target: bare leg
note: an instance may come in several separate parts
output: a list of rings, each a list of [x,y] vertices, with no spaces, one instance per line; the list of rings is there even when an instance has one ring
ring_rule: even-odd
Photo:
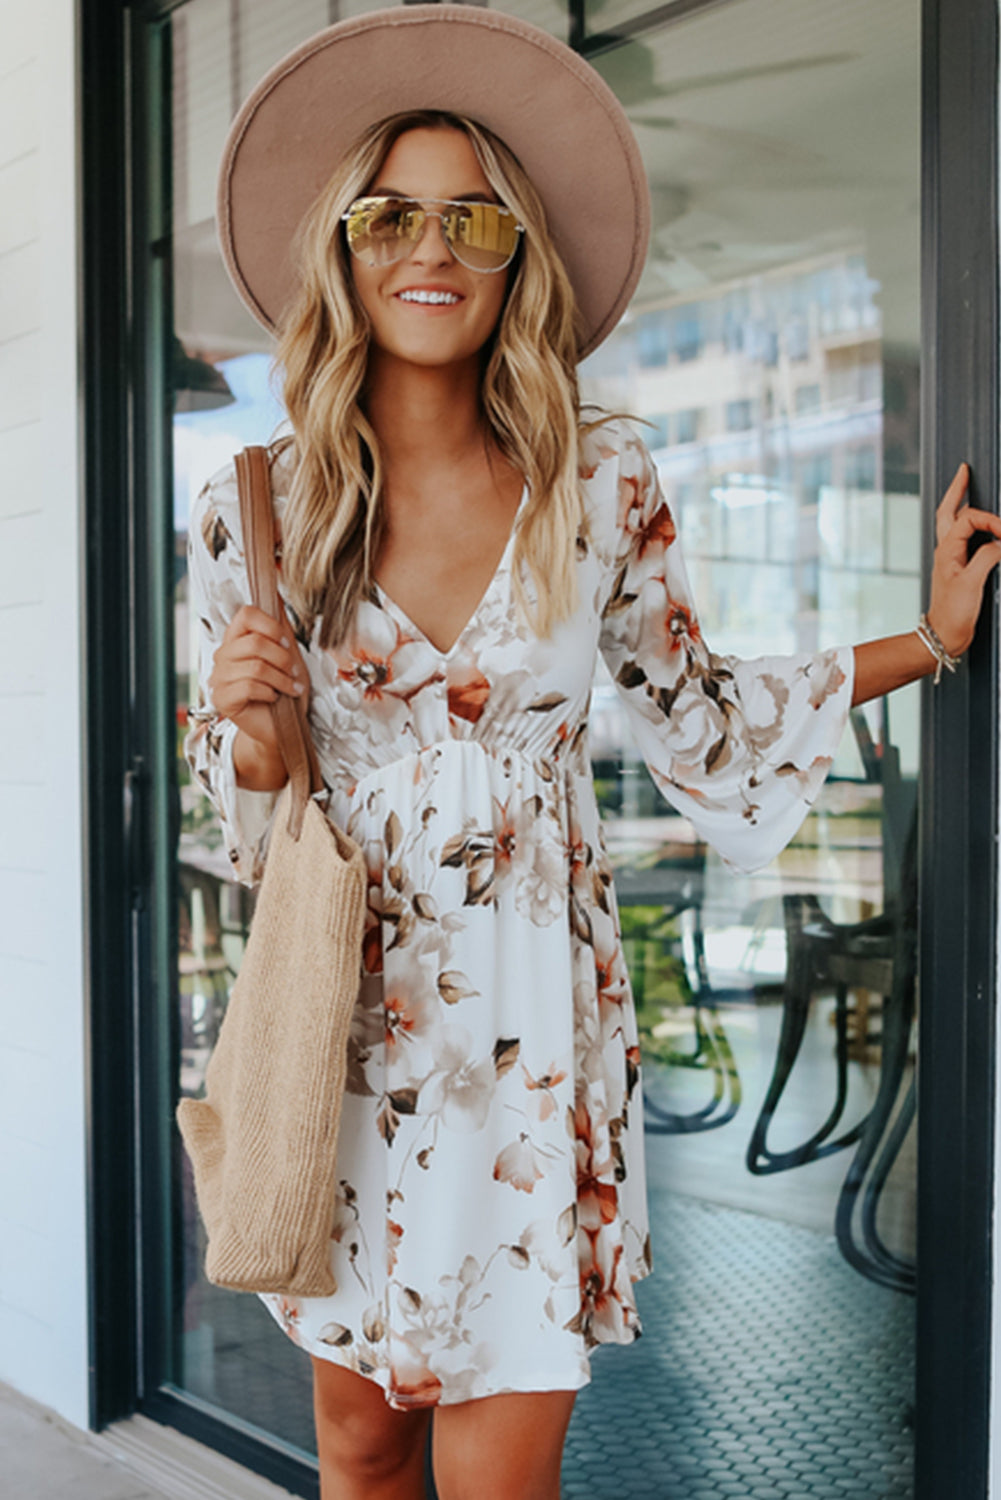
[[[388,1406],[380,1385],[331,1362],[312,1356],[313,1368],[314,1412],[320,1472],[321,1500],[425,1500],[424,1475],[424,1452],[430,1409],[402,1412]]]
[[[572,1391],[503,1394],[436,1408],[433,1432],[433,1454],[435,1481],[441,1500],[559,1500],[562,1451],[576,1393]]]

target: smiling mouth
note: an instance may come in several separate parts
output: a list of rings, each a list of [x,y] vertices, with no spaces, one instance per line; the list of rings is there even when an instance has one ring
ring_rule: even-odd
[[[457,294],[453,292],[410,289],[397,294],[399,300],[407,302],[428,305],[456,305],[463,299]]]

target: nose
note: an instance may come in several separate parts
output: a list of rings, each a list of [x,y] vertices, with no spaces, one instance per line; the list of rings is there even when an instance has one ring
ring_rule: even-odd
[[[418,240],[409,258],[420,263],[432,265],[451,264],[455,258],[444,233],[440,214],[429,211],[426,214],[424,225]]]

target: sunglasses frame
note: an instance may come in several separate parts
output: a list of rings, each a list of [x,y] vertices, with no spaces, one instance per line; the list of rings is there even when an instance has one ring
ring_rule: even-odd
[[[514,227],[517,238],[510,254],[500,265],[492,267],[471,266],[464,260],[446,230],[444,208],[471,208],[493,207],[503,214],[515,217],[512,211],[504,205],[476,200],[457,200],[434,198],[420,199],[388,195],[364,195],[354,200],[340,218],[345,225],[362,204],[384,204],[394,202],[417,206],[424,215],[419,234],[409,244],[407,250],[385,265],[393,265],[405,260],[422,239],[428,218],[435,217],[440,221],[442,236],[451,253],[462,266],[479,274],[494,274],[507,268],[517,253],[525,227],[516,221]],[[352,245],[350,236],[345,229],[345,236],[350,253],[367,264],[374,266],[380,263],[369,259]],[[439,205],[439,211],[430,209],[426,205]],[[407,241],[400,239],[401,245],[406,245]]]

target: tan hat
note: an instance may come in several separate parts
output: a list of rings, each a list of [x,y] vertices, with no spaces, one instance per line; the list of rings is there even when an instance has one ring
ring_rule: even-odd
[[[543,199],[551,232],[575,290],[584,332],[581,357],[591,352],[613,329],[627,306],[643,268],[650,228],[649,191],[638,147],[622,106],[594,69],[577,54],[536,27],[505,13],[455,4],[401,5],[351,19],[319,32],[271,69],[248,97],[232,125],[223,154],[217,204],[219,235],[226,266],[241,298],[259,322],[272,332],[295,283],[289,248],[298,225],[342,157],[367,127],[392,114],[429,107],[465,115],[490,128],[518,157]]]

